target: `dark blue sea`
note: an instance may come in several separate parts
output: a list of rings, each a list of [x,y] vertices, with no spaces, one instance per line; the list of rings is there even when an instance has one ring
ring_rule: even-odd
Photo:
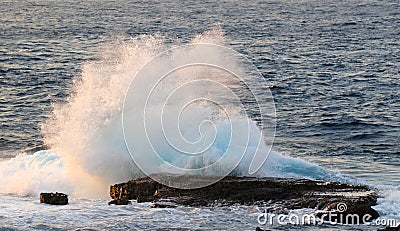
[[[132,79],[145,64],[158,54],[172,47],[199,42],[214,43],[228,47],[242,54],[259,70],[261,78],[249,80],[254,84],[258,82],[268,86],[256,89],[255,94],[261,99],[272,95],[276,126],[273,132],[255,128],[249,132],[255,136],[264,134],[266,140],[273,140],[271,162],[263,166],[258,175],[264,176],[295,177],[367,184],[380,190],[381,196],[375,208],[383,218],[400,220],[400,2],[396,0],[334,1],[255,1],[173,1],[115,1],[37,0],[19,1],[1,0],[0,6],[0,229],[37,230],[98,230],[102,229],[179,230],[255,230],[260,209],[256,206],[240,206],[209,208],[180,207],[172,209],[153,209],[148,203],[117,207],[106,205],[109,183],[121,182],[136,175],[136,169],[131,169],[120,125],[125,93]],[[41,206],[37,198],[40,191],[65,191],[72,196],[70,206],[60,207]],[[290,226],[280,225],[264,227],[273,230],[377,230],[375,225],[347,226],[325,224],[321,226]],[[182,122],[189,140],[198,138],[197,127],[204,111],[189,114],[190,119]],[[224,140],[216,138],[218,142],[207,155],[209,162],[226,149]],[[214,127],[224,135],[225,123],[221,122]],[[254,112],[255,102],[245,104],[247,111]],[[257,122],[258,113],[250,113],[249,117]],[[137,132],[137,140],[144,138]]]

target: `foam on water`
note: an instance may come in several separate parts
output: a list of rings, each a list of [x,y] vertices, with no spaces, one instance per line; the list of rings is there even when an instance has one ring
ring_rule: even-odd
[[[70,186],[66,180],[66,177],[62,162],[59,156],[49,151],[40,151],[33,154],[34,155],[21,154],[14,158],[4,162],[0,162],[0,184],[2,185],[1,190],[2,193],[14,193],[22,196],[37,192],[40,190],[61,190],[69,192]]]
[[[400,226],[400,188],[397,186],[377,186],[380,190],[381,194],[381,198],[378,198],[378,203],[374,208],[378,211],[380,215],[386,217],[384,218],[388,218],[395,219],[398,223]]]

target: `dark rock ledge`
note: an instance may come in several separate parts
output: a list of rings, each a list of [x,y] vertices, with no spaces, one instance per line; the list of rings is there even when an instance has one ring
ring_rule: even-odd
[[[376,205],[377,197],[377,191],[363,185],[353,185],[331,182],[299,179],[235,177],[229,176],[213,184],[203,188],[195,189],[181,189],[169,187],[161,184],[155,181],[149,177],[132,180],[126,183],[115,184],[110,187],[110,195],[113,200],[110,203],[118,204],[117,201],[123,201],[124,205],[128,200],[136,200],[138,203],[143,202],[154,202],[154,207],[172,207],[176,205],[195,206],[228,206],[233,204],[254,205],[254,204],[270,208],[268,212],[285,213],[292,209],[309,208],[317,209],[323,211],[318,214],[324,218],[323,213],[336,212],[339,214],[357,214],[361,216],[367,214],[371,215],[371,220],[380,216],[371,206]],[[167,175],[168,180],[178,182],[184,182],[188,185],[207,179],[205,176],[181,176]],[[346,211],[338,211],[336,206],[340,203],[346,203]]]
[[[40,193],[40,203],[42,203],[54,205],[67,205],[68,203],[68,197],[66,194],[57,192],[55,193]]]

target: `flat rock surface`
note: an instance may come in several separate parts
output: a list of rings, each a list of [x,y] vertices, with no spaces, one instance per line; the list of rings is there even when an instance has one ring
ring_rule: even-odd
[[[301,179],[234,177],[228,176],[218,182],[203,188],[193,189],[181,189],[169,187],[161,184],[155,181],[149,177],[137,179],[124,183],[117,184],[110,186],[110,196],[115,199],[137,200],[137,202],[152,202],[167,201],[172,204],[191,206],[228,206],[234,204],[255,205],[270,205],[271,212],[284,212],[291,209],[309,208],[313,208],[324,211],[335,211],[337,204],[344,203],[351,211],[362,215],[368,213],[376,217],[380,215],[370,207],[376,204],[377,194],[375,190],[363,185],[352,185],[340,183]],[[196,181],[202,181],[207,180],[207,177],[201,176],[183,176],[165,175],[169,180],[177,182],[182,182],[182,188],[186,185],[192,185]]]

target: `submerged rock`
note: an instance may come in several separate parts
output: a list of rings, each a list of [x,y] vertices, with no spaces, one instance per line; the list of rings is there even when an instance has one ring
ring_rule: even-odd
[[[300,179],[264,178],[240,177],[233,177],[229,176],[213,184],[206,187],[195,189],[181,189],[169,187],[161,184],[155,181],[149,177],[132,180],[126,183],[117,184],[110,186],[110,194],[111,198],[116,199],[137,200],[138,203],[143,202],[156,202],[159,200],[168,201],[174,204],[192,206],[214,206],[218,205],[222,206],[236,204],[255,204],[270,207],[269,212],[281,213],[286,212],[291,209],[312,208],[329,212],[333,212],[332,208],[336,208],[339,203],[345,204],[346,208],[342,213],[352,213],[357,214],[362,217],[366,214],[370,214],[374,220],[379,214],[370,207],[376,205],[377,193],[375,190],[363,185],[352,185],[339,183]],[[200,181],[205,180],[205,176],[180,176],[168,175],[169,180],[179,182],[185,182],[189,185],[193,184],[193,181]]]
[[[57,192],[55,193],[40,193],[40,203],[44,203],[54,205],[64,205],[68,204],[68,197],[66,194]]]
[[[132,203],[128,200],[126,199],[115,199],[113,200],[108,203],[108,205],[113,205],[111,204],[118,205],[127,205]]]
[[[177,206],[175,204],[167,202],[156,202],[150,207],[155,208],[176,208]]]

